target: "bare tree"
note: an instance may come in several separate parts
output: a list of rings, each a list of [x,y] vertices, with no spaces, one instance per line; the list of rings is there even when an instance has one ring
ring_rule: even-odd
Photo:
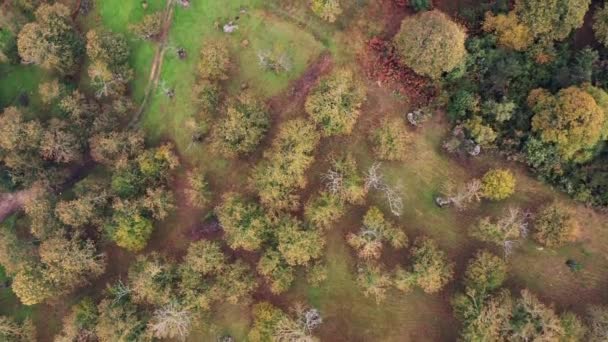
[[[366,189],[373,189],[383,193],[389,205],[390,211],[396,216],[400,216],[403,211],[403,202],[400,189],[397,187],[392,187],[384,181],[383,177],[380,171],[381,163],[375,161],[366,173],[365,183]]]
[[[448,182],[443,185],[442,193],[444,197],[440,197],[436,199],[437,203],[441,205],[452,205],[458,209],[463,210],[469,207],[473,203],[481,201],[482,194],[481,190],[482,184],[479,179],[473,179],[463,185],[457,186],[452,182]]]
[[[164,338],[177,339],[181,341],[184,341],[190,332],[192,324],[192,312],[189,310],[174,302],[172,302],[156,310],[148,326],[153,335],[157,338]]]
[[[323,181],[324,181],[327,188],[332,194],[337,194],[342,191],[343,181],[344,176],[340,173],[330,168],[322,177]]]

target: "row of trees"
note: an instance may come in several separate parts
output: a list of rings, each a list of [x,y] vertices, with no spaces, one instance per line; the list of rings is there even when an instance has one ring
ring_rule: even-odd
[[[452,300],[455,315],[463,324],[461,338],[466,341],[489,340],[495,341],[502,340],[527,340],[602,341],[608,337],[607,320],[607,309],[597,306],[591,307],[589,311],[588,326],[575,314],[568,312],[557,314],[553,308],[542,303],[536,296],[526,289],[522,290],[519,296],[515,297],[506,289],[500,288],[507,277],[508,267],[504,260],[487,251],[479,251],[469,263],[465,273],[462,292],[457,293]]]

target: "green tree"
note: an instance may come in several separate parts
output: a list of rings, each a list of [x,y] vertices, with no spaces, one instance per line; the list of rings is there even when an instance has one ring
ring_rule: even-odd
[[[331,23],[335,22],[338,16],[342,13],[342,9],[340,4],[340,0],[312,0],[310,5],[312,10],[316,15],[325,20]]]
[[[246,154],[252,152],[256,147],[264,136],[270,125],[270,120],[268,110],[265,105],[251,94],[247,93],[242,93],[239,98],[228,106],[225,115],[219,123],[215,130],[215,139],[218,145],[218,150],[224,154],[229,156]]]
[[[61,333],[55,337],[55,342],[57,342],[90,341],[88,340],[97,338],[94,331],[99,315],[97,306],[90,297],[86,297],[73,306],[72,306],[68,314],[62,319],[63,327]]]
[[[534,113],[532,120],[532,131],[538,134],[542,141],[546,143],[553,143],[562,157],[566,159],[581,162],[588,160],[592,155],[588,152],[597,145],[599,141],[605,138],[607,133],[606,127],[607,117],[605,112],[596,102],[593,96],[583,89],[575,86],[560,90],[555,96],[543,89],[538,89],[531,91],[528,97],[528,104]]]
[[[548,247],[559,247],[575,239],[578,229],[578,223],[570,210],[564,206],[556,202],[544,207],[537,215],[534,221],[534,229],[533,238],[538,242]]]
[[[378,158],[384,160],[403,160],[405,159],[407,147],[410,141],[410,137],[405,127],[404,122],[400,119],[384,119],[379,127],[372,132],[371,139],[373,147],[373,151]]]
[[[286,262],[280,252],[272,250],[268,250],[260,259],[257,266],[258,272],[267,280],[270,285],[270,289],[272,293],[277,294],[283,293],[289,289],[295,279],[295,269]]]
[[[515,191],[516,180],[512,172],[507,169],[492,169],[485,173],[482,179],[482,187],[481,189],[484,197],[493,200],[500,200],[505,199],[512,195]]]
[[[188,265],[191,269],[204,275],[216,275],[222,272],[226,267],[227,260],[221,249],[219,243],[205,240],[201,240],[196,242],[192,242],[188,248],[187,253],[183,261],[184,264]]]
[[[497,134],[491,126],[486,124],[480,116],[475,115],[470,119],[465,122],[465,126],[470,135],[475,141],[478,144],[485,147],[490,146],[494,143],[497,137]]]
[[[363,226],[357,234],[349,233],[347,237],[347,241],[357,252],[358,256],[364,259],[379,259],[384,242],[389,243],[392,247],[397,249],[406,247],[408,242],[407,237],[400,227],[396,227],[393,223],[385,219],[384,214],[376,207],[370,207],[363,218]]]
[[[152,40],[156,38],[160,35],[162,31],[163,19],[163,15],[161,11],[154,13],[145,15],[140,23],[130,25],[130,30],[137,36],[143,39]]]
[[[46,275],[44,266],[40,264],[26,264],[19,270],[13,279],[13,282],[11,286],[12,290],[19,299],[24,305],[32,305],[40,303],[50,298],[60,295],[61,291]]]
[[[393,283],[390,276],[380,265],[370,264],[362,264],[358,269],[356,281],[358,286],[362,288],[364,296],[373,298],[378,303],[382,302],[386,297],[387,292]]]
[[[83,45],[82,40],[73,26],[68,8],[59,3],[51,5],[44,3],[35,12],[36,21],[26,24],[19,33],[18,42],[18,50],[23,62],[36,64],[42,66],[43,68],[55,70],[63,74],[69,74],[75,71],[83,52]]]
[[[507,265],[503,259],[485,250],[481,250],[476,253],[474,259],[470,260],[465,273],[464,284],[468,289],[472,289],[479,293],[489,293],[499,288],[505,280],[507,275]]]
[[[295,119],[283,123],[279,130],[278,136],[274,140],[270,151],[265,153],[265,158],[255,167],[251,181],[258,193],[262,204],[267,207],[274,210],[295,210],[300,206],[299,197],[296,193],[297,190],[305,188],[307,183],[306,172],[314,160],[314,152],[321,138],[313,125],[303,119]]]
[[[466,56],[465,42],[466,38],[465,30],[440,11],[434,10],[407,17],[402,21],[400,30],[394,38],[394,42],[403,62],[417,73],[421,75],[433,78],[439,78],[443,73],[451,71],[463,63]]]
[[[605,3],[602,7],[597,9],[594,14],[593,19],[593,28],[596,38],[599,42],[605,46],[608,46],[608,7]]]
[[[324,136],[343,135],[350,134],[355,125],[360,114],[360,109],[365,99],[366,92],[363,83],[358,79],[353,71],[346,69],[340,69],[330,75],[320,80],[319,84],[313,88],[306,100],[305,109],[312,119],[321,129]]]
[[[230,56],[230,52],[227,45],[224,41],[211,41],[205,44],[201,49],[199,62],[197,68],[199,77],[213,82],[228,79],[228,73],[231,63]]]
[[[113,221],[110,231],[112,238],[118,246],[122,247],[130,251],[135,252],[141,251],[145,248],[154,228],[152,221],[144,216],[138,211],[129,210],[125,212],[120,211],[114,214],[112,219]]]
[[[496,220],[493,220],[489,217],[482,217],[469,231],[470,236],[481,241],[493,243],[502,246],[507,241],[514,241],[520,239],[522,236],[522,231],[525,226],[525,216],[520,209],[512,207],[506,210],[504,214]]]
[[[591,0],[516,0],[515,5],[513,10],[516,14],[520,22],[527,27],[534,38],[542,40],[562,40],[568,37],[571,31],[580,27],[583,25],[584,17],[590,5]]]
[[[37,341],[36,335],[36,331],[35,327],[32,322],[29,318],[25,319],[23,323],[19,324],[9,317],[5,316],[0,316],[0,338],[2,341],[13,342],[33,342]]]
[[[311,198],[306,205],[304,215],[307,221],[312,224],[316,228],[322,230],[327,230],[331,228],[333,224],[341,218],[345,213],[345,206],[343,201],[337,196],[326,191],[322,191]]]
[[[495,15],[491,12],[487,12],[485,18],[483,25],[484,32],[493,32],[497,35],[499,44],[503,46],[514,50],[521,51],[527,49],[533,42],[534,38],[529,27],[521,23],[514,11],[512,11],[507,14],[501,14]]]
[[[241,260],[237,260],[236,262],[229,264],[225,271],[218,275],[216,282],[213,286],[212,293],[218,296],[213,298],[223,298],[228,302],[234,304],[248,302],[252,293],[258,285],[256,279],[252,274],[250,267]]]
[[[295,218],[288,216],[284,216],[279,219],[277,235],[278,244],[277,248],[287,263],[292,266],[301,265],[305,265],[312,260],[317,259],[321,256],[325,245],[325,241],[318,230],[304,229],[302,222]]]
[[[358,169],[357,162],[352,154],[348,153],[332,160],[331,169],[323,176],[329,191],[340,198],[344,202],[352,204],[362,204],[367,194],[368,190],[365,179],[360,173]]]
[[[452,279],[454,270],[453,264],[449,263],[443,251],[439,249],[435,241],[425,237],[421,237],[416,239],[410,253],[413,264],[410,272],[398,272],[395,282],[401,284],[400,289],[406,292],[410,290],[412,285],[418,285],[425,293],[435,293],[439,291]]]
[[[254,251],[259,249],[270,228],[268,219],[264,211],[255,203],[245,200],[240,196],[234,193],[224,194],[222,203],[214,210],[225,233],[228,245],[233,249],[241,248],[248,251]]]
[[[117,303],[111,299],[103,299],[98,306],[99,316],[98,321],[95,327],[95,333],[100,341],[143,341],[150,340],[144,334],[147,322],[139,308],[131,302]]]

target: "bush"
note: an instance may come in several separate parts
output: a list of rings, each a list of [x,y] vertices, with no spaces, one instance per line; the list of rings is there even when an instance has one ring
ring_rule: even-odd
[[[414,70],[418,74],[436,79],[444,73],[449,72],[464,63],[466,55],[465,43],[466,37],[465,30],[444,14],[435,10],[404,18],[401,24],[401,28],[393,40],[404,63]]]
[[[318,85],[309,94],[305,104],[305,109],[315,123],[320,126],[324,136],[326,136],[350,134],[360,114],[360,109],[365,99],[365,89],[363,84],[355,75],[353,71],[345,69],[340,69],[329,76],[322,79]]]
[[[250,153],[254,150],[264,136],[270,125],[268,110],[264,104],[250,94],[244,93],[239,96],[238,100],[229,105],[225,115],[218,124],[215,130],[215,138],[219,151],[228,156]]]
[[[373,131],[371,138],[374,153],[379,159],[386,160],[404,160],[406,155],[407,148],[410,138],[402,119],[394,119],[390,120],[386,119],[381,124],[381,126]]]
[[[211,81],[219,81],[228,79],[228,71],[231,65],[230,54],[227,44],[223,41],[212,41],[206,44],[201,48],[200,60],[198,64],[198,69],[199,77]]]
[[[340,5],[340,0],[311,0],[311,9],[316,15],[325,20],[331,23],[333,23],[342,12],[342,9]]]
[[[554,203],[543,208],[534,220],[534,231],[533,238],[538,242],[548,247],[559,247],[574,239],[578,229],[578,224],[570,210],[563,206],[556,203]]]
[[[470,289],[474,289],[478,294],[487,293],[497,289],[502,285],[506,278],[507,274],[507,265],[503,259],[487,251],[483,250],[478,252],[468,265],[465,274],[464,285]]]
[[[491,200],[500,200],[505,199],[512,195],[515,191],[515,185],[516,183],[515,178],[511,171],[506,169],[493,169],[485,173],[482,179],[482,190],[483,196]]]
[[[316,228],[322,230],[329,230],[333,224],[343,216],[345,212],[345,206],[342,200],[337,196],[328,192],[323,191],[310,199],[306,205],[304,214],[307,221],[311,223]]]

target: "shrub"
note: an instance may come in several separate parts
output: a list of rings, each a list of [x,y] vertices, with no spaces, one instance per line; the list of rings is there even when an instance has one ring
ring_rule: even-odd
[[[306,205],[304,214],[307,221],[314,225],[315,228],[322,230],[326,230],[330,229],[332,225],[344,215],[345,211],[345,206],[342,200],[337,196],[326,191],[323,191],[311,198]]]
[[[316,15],[325,20],[331,23],[333,23],[342,12],[342,9],[340,5],[340,0],[312,0],[310,5],[312,10]]]
[[[533,238],[538,242],[548,247],[559,247],[574,239],[578,229],[578,224],[569,209],[555,202],[554,203],[543,208],[534,220],[534,231]]]
[[[608,5],[604,4],[602,8],[598,8],[595,12],[593,18],[594,22],[593,23],[593,28],[596,38],[599,42],[605,46],[608,46]]]
[[[500,200],[505,199],[512,195],[515,191],[515,185],[516,183],[515,178],[511,171],[506,169],[493,169],[485,173],[482,179],[482,192],[484,197],[493,200]]]
[[[474,259],[470,260],[465,273],[464,285],[469,289],[473,289],[479,293],[487,293],[499,288],[505,280],[507,275],[507,265],[503,259],[487,251],[481,250],[475,255]]]
[[[326,136],[350,134],[360,114],[360,109],[365,99],[365,91],[364,86],[360,80],[356,77],[353,71],[345,69],[340,69],[329,76],[322,79],[317,86],[313,88],[306,101],[305,105],[305,109],[315,123],[320,126],[324,136]]]
[[[462,27],[450,20],[451,18],[436,10],[416,14],[415,16],[407,17],[402,21],[400,30],[394,38],[394,42],[404,63],[414,70],[418,74],[438,79],[443,73],[451,71],[463,63],[466,56],[465,42],[466,34]]]
[[[250,153],[254,150],[264,136],[270,125],[268,110],[265,105],[250,94],[244,93],[239,96],[238,100],[230,104],[227,109],[225,115],[218,124],[215,130],[215,138],[219,151],[228,156]]]
[[[378,158],[384,160],[404,160],[406,154],[407,146],[410,140],[409,135],[402,120],[398,119],[393,119],[391,120],[385,119],[381,124],[372,134],[371,139],[373,146],[373,151]]]
[[[199,77],[211,81],[228,80],[228,71],[231,65],[230,52],[226,43],[222,41],[211,41],[202,47],[200,55],[200,60],[198,64],[198,69]]]

